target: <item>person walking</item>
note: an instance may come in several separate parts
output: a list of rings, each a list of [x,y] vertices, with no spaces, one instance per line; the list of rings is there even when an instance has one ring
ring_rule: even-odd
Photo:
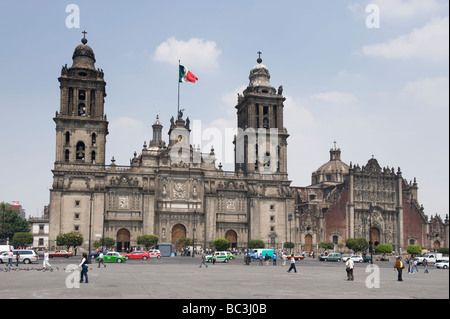
[[[104,264],[103,265],[105,268],[106,266],[104,263],[104,256],[102,252],[102,251],[99,252],[98,263],[98,268],[100,268],[100,264]]]
[[[290,263],[290,267],[288,271],[286,272],[291,273],[289,272],[293,269],[296,274],[297,272],[295,263],[295,259],[293,253],[291,256]]]
[[[10,248],[7,255],[8,257],[8,259],[7,266],[12,267],[12,262],[14,254],[13,253]]]
[[[277,264],[277,255],[275,251],[272,257],[273,261],[273,266],[276,266]]]
[[[201,262],[199,268],[201,268],[203,264],[204,265],[205,265],[207,269],[208,267],[206,264],[206,257],[205,253],[202,253],[201,258]]]
[[[402,260],[401,256],[399,256],[396,261],[395,265],[394,266],[394,271],[397,270],[398,274],[398,281],[403,281],[402,276],[402,272],[405,267],[402,261]]]
[[[285,253],[283,251],[282,254],[282,258],[283,262],[282,265],[283,267],[286,266],[287,257]]]
[[[214,265],[216,261],[216,257],[215,253],[213,253],[212,258],[213,265]]]
[[[20,262],[20,256],[19,251],[16,251],[16,267],[18,267]]]
[[[353,281],[354,279],[354,261],[350,258],[348,258],[346,262],[347,282],[348,281]]]
[[[258,258],[259,261],[259,265],[262,266],[263,266],[263,257],[261,254]]]
[[[49,255],[47,250],[45,250],[44,253],[43,267],[44,271],[48,265],[49,268],[53,267],[49,264]]]
[[[424,273],[429,273],[428,269],[428,265],[429,265],[427,260],[425,259],[424,258],[423,262],[422,262],[425,268]]]
[[[80,278],[80,283],[83,283],[83,277],[85,278],[85,282],[88,283],[88,274],[87,276],[88,268],[88,258],[87,253],[83,253],[83,257],[81,262],[79,266],[80,269],[81,267]]]
[[[414,260],[413,263],[413,267],[416,271],[418,273],[419,272],[418,265],[418,260]]]

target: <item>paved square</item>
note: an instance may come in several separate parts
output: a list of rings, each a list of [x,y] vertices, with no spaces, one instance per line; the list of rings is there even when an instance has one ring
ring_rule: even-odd
[[[425,274],[422,266],[419,273],[410,276],[404,271],[403,282],[397,282],[397,274],[393,269],[393,262],[376,262],[376,271],[365,272],[369,264],[355,264],[355,281],[346,281],[345,265],[343,262],[321,262],[316,259],[309,259],[297,262],[297,273],[287,273],[288,266],[282,267],[279,261],[277,266],[269,265],[260,266],[257,261],[245,266],[242,256],[227,263],[208,264],[208,268],[199,268],[200,261],[198,257],[182,257],[155,259],[144,261],[131,260],[121,264],[114,263],[100,268],[94,263],[89,266],[89,283],[78,284],[79,272],[67,272],[63,269],[79,263],[79,257],[72,257],[68,259],[51,260],[54,271],[41,272],[35,269],[42,269],[42,264],[20,265],[21,270],[8,272],[0,271],[0,298],[57,299],[131,299],[206,299],[210,300],[227,299],[374,299],[449,299],[449,271],[429,267],[431,273]],[[5,263],[0,266],[4,269]]]

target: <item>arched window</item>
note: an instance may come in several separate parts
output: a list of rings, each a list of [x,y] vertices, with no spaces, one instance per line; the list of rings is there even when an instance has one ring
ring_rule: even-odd
[[[92,133],[91,138],[92,142],[92,146],[96,146],[96,134],[94,133]]]
[[[76,148],[76,160],[79,161],[84,161],[85,159],[85,144],[82,142],[78,142]]]
[[[84,103],[80,103],[78,106],[78,115],[81,116],[85,116],[86,114],[86,107]]]
[[[95,112],[95,91],[93,88],[90,93],[90,115],[93,116]]]
[[[66,132],[65,135],[65,144],[68,145],[70,144],[70,132]]]
[[[94,165],[95,164],[96,156],[96,155],[95,151],[92,151],[91,154],[91,161]]]
[[[65,162],[69,162],[70,156],[70,151],[69,150],[65,150]]]

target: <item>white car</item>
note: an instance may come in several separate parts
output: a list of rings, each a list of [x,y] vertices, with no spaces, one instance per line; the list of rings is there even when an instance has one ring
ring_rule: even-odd
[[[448,269],[449,267],[449,262],[448,260],[444,260],[439,262],[438,262],[435,264],[436,268],[443,269]]]
[[[363,263],[364,261],[363,257],[359,255],[353,255],[349,257],[347,256],[348,257],[344,257],[343,256],[342,261],[345,262],[349,259],[353,260],[355,262]]]
[[[149,254],[152,259],[152,257],[161,258],[161,254],[160,250],[154,249],[152,249],[148,251]]]

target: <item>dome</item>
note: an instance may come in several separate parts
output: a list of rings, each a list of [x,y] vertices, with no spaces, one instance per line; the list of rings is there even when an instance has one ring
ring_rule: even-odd
[[[95,58],[95,54],[90,46],[86,45],[88,39],[84,38],[82,40],[82,44],[79,45],[75,48],[72,59],[73,59],[73,63],[72,68],[88,69],[95,70],[95,66],[94,63],[96,62]]]
[[[333,184],[342,183],[344,180],[344,175],[347,175],[349,172],[349,166],[340,159],[341,150],[335,147],[330,150],[330,161],[329,161],[318,168],[312,175],[312,184],[318,184],[322,183]]]

